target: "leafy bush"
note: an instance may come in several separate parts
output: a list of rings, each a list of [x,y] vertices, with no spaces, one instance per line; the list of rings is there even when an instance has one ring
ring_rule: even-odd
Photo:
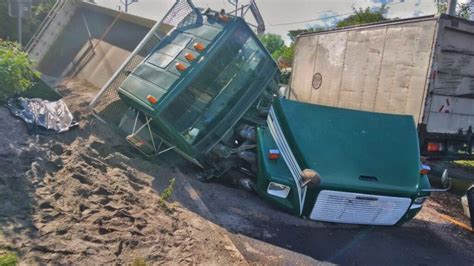
[[[6,41],[0,39],[0,102],[3,102],[10,97],[25,91],[34,85],[33,81],[35,78],[39,78],[40,74],[32,68],[33,63],[28,57],[27,53],[25,53],[17,43]]]
[[[32,12],[32,16],[24,19],[22,27],[23,45],[31,38],[38,27],[47,15],[56,2],[58,0],[43,0],[39,1],[33,1]],[[8,40],[18,40],[17,31],[17,18],[10,17],[8,13],[8,1],[4,0],[0,0],[0,38]]]

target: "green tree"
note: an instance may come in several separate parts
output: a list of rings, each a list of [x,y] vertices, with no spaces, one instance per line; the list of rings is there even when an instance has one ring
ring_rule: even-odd
[[[365,9],[360,8],[358,9],[353,8],[354,14],[344,19],[337,22],[334,28],[338,28],[376,22],[389,20],[384,16],[388,10],[384,5],[380,9],[376,10],[372,10],[368,7]],[[331,28],[325,27],[316,26],[303,29],[289,30],[288,35],[293,42],[296,41],[296,37],[301,34],[306,33],[323,31]]]
[[[24,44],[31,38],[38,27],[47,15],[57,0],[45,0],[37,4],[32,7],[32,17],[28,18],[24,18],[22,28],[22,32]],[[11,18],[8,13],[8,1],[4,0],[0,0],[0,38],[6,40],[18,40],[17,31],[17,18]]]
[[[285,45],[283,38],[277,34],[268,33],[263,35],[260,39],[263,44],[271,54],[273,58],[278,64],[280,68],[288,68],[291,64],[293,59],[294,51],[294,46],[293,42],[289,46]],[[284,72],[280,78],[281,83],[287,84],[289,79],[289,74],[285,75]]]
[[[260,39],[263,44],[272,55],[275,51],[282,49],[285,45],[283,38],[280,35],[271,33],[266,33],[260,37]]]
[[[317,32],[326,30],[328,28],[320,27],[310,27],[308,28],[303,29],[289,30],[287,34],[287,35],[291,40],[292,42],[296,41],[297,36],[301,34],[312,32]]]
[[[471,9],[470,5],[467,3],[457,3],[456,10],[456,16],[466,19],[468,19],[470,15]],[[437,8],[438,15],[439,14],[447,13],[447,9],[448,5],[447,1],[434,0]]]
[[[32,62],[28,57],[27,53],[21,50],[21,48],[18,43],[0,40],[0,102],[3,102],[11,96],[25,91],[34,85],[33,79],[39,78],[40,74],[32,68]]]
[[[384,17],[384,15],[387,11],[388,9],[384,6],[383,6],[379,9],[374,11],[372,10],[368,7],[365,9],[359,8],[358,10],[354,8],[354,10],[353,8],[354,14],[336,23],[336,27],[338,28],[357,25],[371,23],[388,20],[388,19]]]
[[[284,46],[277,50],[272,54],[272,57],[278,60],[279,58],[283,58],[286,60],[291,62],[294,56],[294,44],[293,42],[288,46],[284,45]]]

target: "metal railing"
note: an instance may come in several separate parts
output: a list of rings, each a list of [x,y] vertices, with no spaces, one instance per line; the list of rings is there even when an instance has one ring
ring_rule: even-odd
[[[52,45],[55,39],[50,36],[46,36],[46,33],[51,30],[52,25],[61,13],[65,12],[66,17],[68,15],[65,9],[66,9],[79,4],[79,0],[57,0],[50,11],[37,29],[32,37],[27,44],[25,50],[34,58],[40,54],[34,52],[35,48],[37,48],[39,44],[44,43],[48,43]],[[57,30],[55,34],[59,34],[61,30]],[[46,37],[48,41],[44,41]],[[41,61],[41,55],[39,61]],[[64,27],[65,25],[60,24]]]

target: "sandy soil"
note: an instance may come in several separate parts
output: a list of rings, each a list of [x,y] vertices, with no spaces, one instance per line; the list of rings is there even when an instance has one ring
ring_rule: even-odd
[[[145,160],[133,152],[121,138],[116,135],[107,127],[92,119],[87,110],[87,104],[96,93],[96,89],[85,83],[70,81],[60,88],[71,110],[80,121],[80,126],[72,131],[57,135],[29,135],[23,122],[13,118],[6,108],[0,108],[0,194],[0,252],[10,251],[18,253],[21,263],[32,264],[118,264],[142,261],[163,264],[206,264],[223,265],[244,263],[240,255],[225,238],[221,229],[211,226],[204,219],[174,203],[159,204],[160,196],[151,186],[155,174],[163,165]]]

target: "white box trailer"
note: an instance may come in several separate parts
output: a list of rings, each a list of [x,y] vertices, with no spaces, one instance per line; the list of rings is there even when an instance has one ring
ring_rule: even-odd
[[[385,22],[318,32],[302,34],[297,39],[291,79],[287,97],[298,101],[351,109],[388,113],[412,115],[418,125],[422,155],[433,158],[450,159],[471,158],[472,125],[474,125],[474,22],[446,15],[441,15],[389,21]]]

